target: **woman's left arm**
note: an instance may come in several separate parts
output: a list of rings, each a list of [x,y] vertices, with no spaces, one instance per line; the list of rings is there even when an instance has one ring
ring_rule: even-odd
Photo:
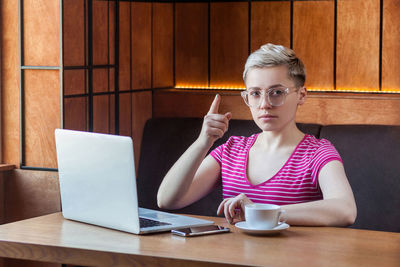
[[[357,215],[357,210],[353,193],[345,173],[343,165],[340,161],[335,160],[328,163],[320,170],[319,177],[319,183],[323,196],[323,200],[316,201],[298,204],[286,205],[281,207],[286,211],[284,217],[289,225],[323,226],[345,226],[353,224]]]

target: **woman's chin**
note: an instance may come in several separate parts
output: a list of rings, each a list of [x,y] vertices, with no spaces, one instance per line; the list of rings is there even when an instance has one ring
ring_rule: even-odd
[[[271,121],[265,122],[267,121],[256,121],[257,126],[263,131],[275,131],[279,129],[280,128],[276,122]]]

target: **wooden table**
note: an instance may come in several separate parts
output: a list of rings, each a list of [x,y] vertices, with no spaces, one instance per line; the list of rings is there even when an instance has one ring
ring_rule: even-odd
[[[387,266],[400,266],[400,234],[386,232],[327,227],[292,227],[278,235],[272,236],[253,236],[242,233],[233,226],[230,226],[233,233],[187,238],[174,236],[169,233],[163,233],[140,236],[63,219],[61,213],[52,214],[0,226],[0,256],[4,257],[62,263],[92,266],[106,265],[110,266],[155,265],[186,266],[248,265],[265,266]],[[201,217],[213,220],[220,225],[228,226],[223,218]]]

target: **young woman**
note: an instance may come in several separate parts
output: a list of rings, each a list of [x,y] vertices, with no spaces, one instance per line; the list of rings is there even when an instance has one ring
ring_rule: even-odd
[[[219,114],[218,110],[221,98],[218,94],[215,98],[208,113],[205,117],[200,135],[168,172],[160,186],[157,197],[159,207],[169,209],[182,208],[200,199],[211,191],[219,179],[222,179],[224,200],[220,204],[217,213],[224,214],[230,224],[244,219],[244,205],[251,203],[267,203],[281,205],[286,211],[283,216],[287,223],[293,225],[312,225],[341,226],[353,224],[357,212],[353,194],[347,179],[340,156],[332,144],[324,139],[319,140],[313,136],[303,133],[296,127],[295,118],[297,107],[305,102],[307,94],[305,86],[305,69],[303,64],[293,51],[283,46],[267,44],[251,54],[246,62],[243,78],[247,90],[242,92],[242,96],[249,107],[254,121],[262,131],[249,137],[230,137],[228,141],[214,150],[206,157],[207,153],[216,140],[222,137],[228,128],[231,113]]]

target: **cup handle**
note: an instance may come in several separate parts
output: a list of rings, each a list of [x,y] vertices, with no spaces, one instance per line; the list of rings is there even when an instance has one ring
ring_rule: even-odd
[[[279,217],[278,221],[278,225],[280,225],[284,223],[286,223],[286,219],[285,218],[282,222],[281,219],[281,215],[287,212],[284,210],[280,210],[279,213],[278,217]]]

